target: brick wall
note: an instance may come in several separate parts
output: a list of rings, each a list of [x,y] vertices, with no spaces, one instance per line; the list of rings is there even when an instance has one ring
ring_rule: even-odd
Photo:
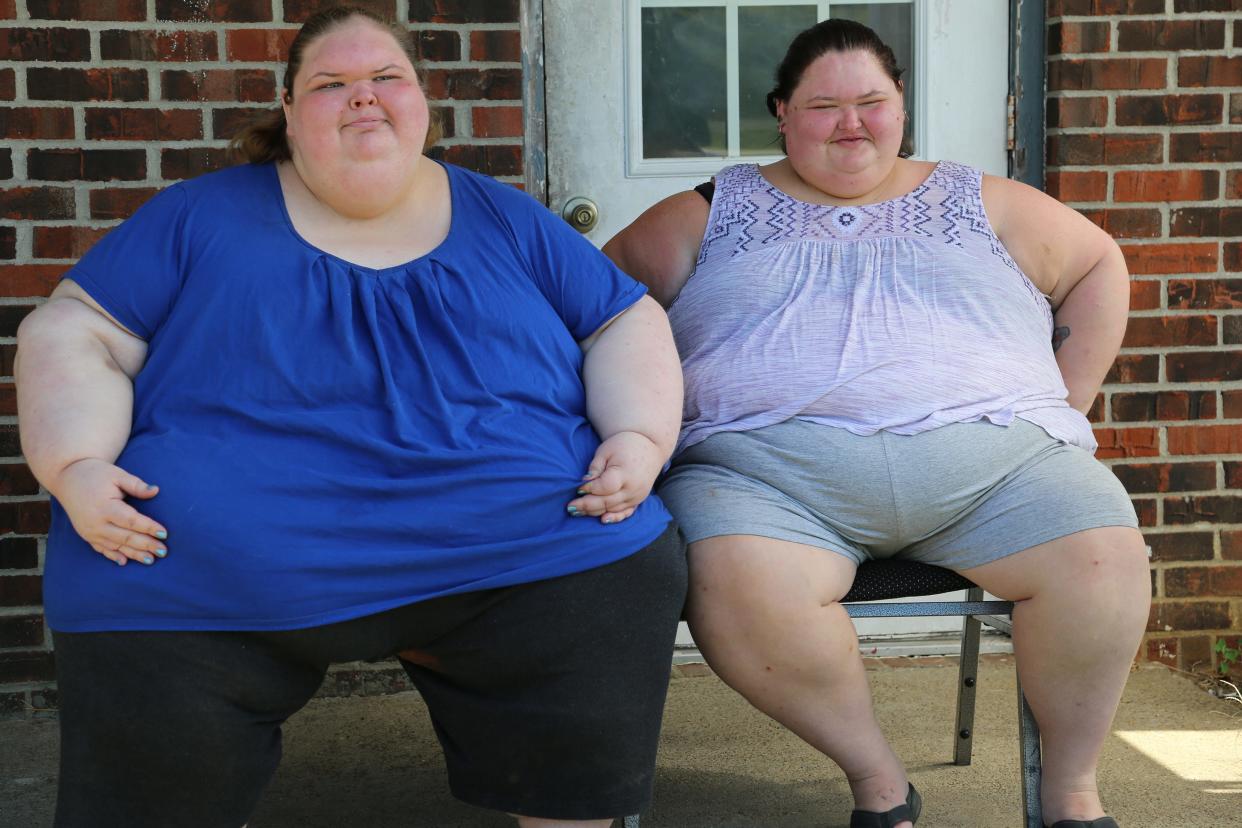
[[[283,72],[279,61],[297,26],[325,2],[321,0],[0,0],[0,716],[55,706],[51,645],[41,612],[41,576],[49,503],[20,457],[12,376],[15,330],[22,317],[50,291],[59,275],[110,227],[120,222],[163,185],[229,164],[225,149],[229,137],[255,112],[275,105]],[[353,0],[391,18],[411,24],[423,60],[429,96],[438,101],[445,136],[435,154],[521,186],[523,171],[520,0]],[[406,686],[403,671],[390,664],[349,666],[335,671],[324,690],[333,693],[378,692]]]
[[[1048,5],[1047,189],[1113,234],[1122,245],[1132,274],[1132,312],[1123,351],[1094,410],[1100,454],[1132,493],[1153,557],[1153,606],[1144,656],[1184,669],[1214,664],[1213,647],[1220,637],[1235,644],[1242,624],[1242,240],[1242,0],[1051,0]]]

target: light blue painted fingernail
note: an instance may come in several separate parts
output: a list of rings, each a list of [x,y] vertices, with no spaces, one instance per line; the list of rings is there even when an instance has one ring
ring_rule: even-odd
[[[567,512],[572,516],[578,516],[580,513],[577,507],[571,505],[567,507]]]
[[[154,562],[154,558],[149,555],[145,555],[142,560],[143,560],[144,564],[150,565]]]
[[[576,493],[579,496],[583,496],[588,494],[588,491],[584,488],[579,488]]]
[[[159,539],[163,540],[167,538],[167,532],[164,530],[157,530],[154,535]]]
[[[165,557],[167,553],[167,549],[157,549],[153,551],[156,556],[161,558]]]

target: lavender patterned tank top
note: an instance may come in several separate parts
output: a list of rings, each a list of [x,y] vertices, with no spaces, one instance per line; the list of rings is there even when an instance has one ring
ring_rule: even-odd
[[[1066,403],[1067,391],[1051,348],[1052,314],[1048,301],[1018,268],[988,224],[981,196],[982,173],[968,166],[941,161],[923,184],[900,198],[858,207],[830,207],[798,201],[769,184],[754,164],[729,167],[716,177],[715,194],[696,269],[668,311],[685,373],[686,397],[679,451],[718,432],[756,429],[795,417],[867,435],[883,430],[908,436],[948,424],[984,420],[1007,426],[1015,417],[1037,424],[1057,440],[1093,451],[1096,445],[1088,420]]]

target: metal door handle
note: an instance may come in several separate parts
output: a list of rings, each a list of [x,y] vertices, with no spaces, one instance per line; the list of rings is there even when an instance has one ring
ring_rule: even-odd
[[[597,205],[590,198],[576,197],[569,200],[564,206],[561,212],[561,217],[582,234],[587,233],[597,225],[599,216]]]

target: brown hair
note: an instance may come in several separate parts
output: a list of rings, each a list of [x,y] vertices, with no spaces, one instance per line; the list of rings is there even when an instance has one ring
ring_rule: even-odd
[[[321,10],[307,19],[290,45],[282,86],[282,92],[286,101],[292,101],[294,80],[300,70],[304,52],[315,40],[355,18],[363,18],[388,32],[401,47],[413,66],[417,66],[417,54],[408,32],[396,24],[381,17],[366,9],[350,6],[338,6]],[[265,163],[292,159],[292,155],[286,133],[287,123],[282,106],[272,111],[265,112],[233,137],[229,146],[233,153],[248,163]],[[431,148],[441,135],[436,111],[432,108],[424,150]]]
[[[828,52],[866,51],[875,57],[883,70],[900,90],[903,86],[901,78],[905,71],[898,67],[894,52],[872,29],[861,23],[843,18],[833,18],[822,21],[799,33],[791,43],[776,72],[776,86],[766,96],[767,107],[772,116],[777,116],[777,102],[788,102],[810,64]],[[907,132],[903,137],[899,153],[900,157],[909,157],[913,151],[911,138]],[[779,140],[782,151],[786,150],[784,134],[779,134]]]

